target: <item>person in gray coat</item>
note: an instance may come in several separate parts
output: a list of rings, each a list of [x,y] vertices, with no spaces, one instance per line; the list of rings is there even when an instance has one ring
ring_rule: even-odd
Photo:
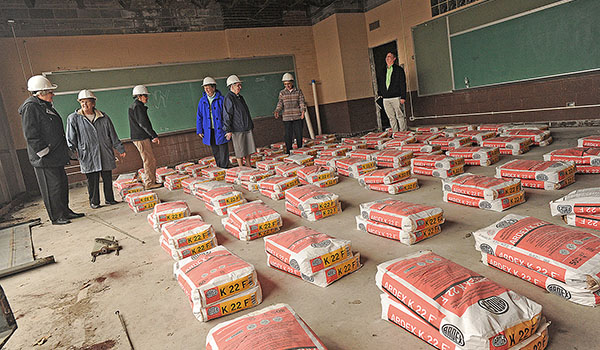
[[[88,183],[88,190],[90,207],[96,209],[100,207],[99,180],[102,176],[105,204],[110,205],[119,203],[114,199],[112,184],[112,170],[116,168],[115,156],[113,149],[117,150],[121,157],[125,157],[126,153],[123,145],[118,138],[111,120],[106,114],[96,109],[96,97],[90,90],[81,90],[77,98],[82,107],[67,117],[67,143],[70,148],[77,151],[80,164],[81,172],[86,175]]]

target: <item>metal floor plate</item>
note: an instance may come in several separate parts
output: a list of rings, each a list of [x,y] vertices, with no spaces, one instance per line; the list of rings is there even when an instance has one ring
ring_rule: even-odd
[[[0,271],[32,262],[34,261],[33,246],[31,235],[31,227],[39,224],[39,220],[31,222],[20,224],[0,230]]]

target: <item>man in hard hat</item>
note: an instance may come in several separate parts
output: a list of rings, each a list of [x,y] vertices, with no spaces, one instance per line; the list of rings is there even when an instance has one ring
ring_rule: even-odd
[[[67,117],[67,143],[70,148],[77,151],[81,173],[86,174],[90,208],[95,209],[100,208],[99,180],[102,176],[105,204],[112,205],[119,203],[115,200],[112,185],[112,170],[116,168],[115,156],[113,149],[117,150],[121,157],[126,157],[125,149],[117,135],[112,122],[106,114],[96,109],[96,97],[91,90],[81,90],[78,95],[78,101],[82,107]]]
[[[59,114],[54,108],[52,102],[56,86],[43,76],[39,75],[30,78],[27,83],[27,87],[32,96],[26,99],[18,111],[22,118],[22,126],[27,145],[29,160],[34,169],[42,197],[51,222],[55,225],[61,225],[70,223],[72,219],[84,216],[84,214],[73,212],[69,207],[68,179],[64,168],[69,162],[69,152],[65,137],[62,120]]]
[[[289,73],[285,73],[282,78],[284,88],[280,91],[277,105],[274,114],[275,118],[279,118],[281,116],[284,123],[285,133],[284,140],[285,138],[286,150],[288,155],[292,149],[293,141],[295,138],[298,149],[302,147],[303,131],[303,120],[305,116],[305,112],[306,106],[304,96],[301,90],[295,87],[294,86],[294,77]]]
[[[406,84],[405,73],[402,67],[396,64],[396,55],[389,51],[386,56],[386,69],[383,74],[378,77],[378,95],[383,97],[383,106],[389,120],[392,131],[407,131],[407,124],[405,116]]]
[[[225,97],[223,102],[224,106],[223,121],[224,125],[225,135],[228,140],[232,139],[236,158],[239,166],[242,166],[244,157],[247,166],[251,166],[251,154],[255,153],[256,149],[253,137],[252,130],[254,126],[250,114],[249,109],[243,97],[240,93],[242,88],[242,82],[237,75],[230,75],[227,79],[227,84],[229,91]]]
[[[205,93],[200,100],[198,104],[197,115],[197,134],[203,139],[203,143],[211,147],[217,166],[221,168],[229,168],[229,151],[228,140],[225,135],[226,134],[223,128],[223,104],[224,98],[217,88],[217,84],[214,78],[210,77],[205,77],[203,81],[203,86]]]
[[[132,93],[134,100],[128,110],[130,130],[130,135],[131,139],[138,150],[143,162],[144,173],[143,178],[143,182],[146,189],[152,189],[162,186],[156,183],[156,162],[151,143],[159,144],[159,139],[157,134],[153,129],[147,113],[148,106],[144,105],[148,102],[149,96],[148,89],[142,85],[138,85],[133,88]]]

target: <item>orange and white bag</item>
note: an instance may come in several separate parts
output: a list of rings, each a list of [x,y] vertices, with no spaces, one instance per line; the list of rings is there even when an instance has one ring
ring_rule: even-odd
[[[177,174],[177,170],[171,169],[167,167],[159,167],[161,168],[157,168],[155,174],[157,183],[163,183],[165,179],[166,176],[173,175]]]
[[[570,161],[578,165],[580,164],[585,165],[600,166],[600,148],[574,147],[575,148],[560,149],[552,151],[548,153],[543,156],[545,161]]]
[[[330,156],[343,156],[347,153],[348,149],[346,148],[329,148],[327,149],[326,149],[319,151],[319,157]]]
[[[459,349],[472,350],[507,350],[525,340],[536,332],[542,318],[542,306],[524,296],[518,294],[499,285],[485,277],[438,255],[430,251],[423,251],[385,262],[377,265],[376,284],[391,299],[401,303],[443,336]],[[382,317],[387,318],[388,312],[385,301],[383,307]]]
[[[131,209],[137,213],[145,210],[152,209],[156,204],[160,202],[158,196],[155,192],[147,190],[149,191],[142,191],[130,193],[126,195],[125,199]]]
[[[119,190],[119,194],[122,200],[123,200],[127,197],[126,196],[132,193],[140,192],[144,191],[144,187],[141,183],[137,182],[132,182],[134,183],[129,183],[121,185]]]
[[[394,195],[415,190],[419,188],[418,179],[414,178],[407,178],[409,179],[402,180],[398,182],[390,184],[365,184],[365,187],[371,190],[382,192],[386,192],[390,194]]]
[[[472,143],[471,139],[467,137],[441,137],[428,141],[432,145],[436,145],[440,146],[442,150],[446,151],[447,150],[453,149],[465,146],[470,146]]]
[[[381,152],[377,150],[367,149],[358,149],[346,153],[347,156],[351,158],[356,158],[369,161],[371,160],[375,160],[375,156]]]
[[[165,177],[164,184],[165,188],[166,188],[171,191],[179,189],[183,188],[182,184],[182,180],[189,178],[189,175],[185,174],[184,175],[180,174],[175,174],[173,175],[169,175]]]
[[[358,178],[359,185],[365,186],[368,184],[385,184],[387,185],[399,182],[410,177],[411,171],[410,167],[405,167],[401,168],[397,168],[379,169],[371,172]]]
[[[480,144],[485,140],[496,136],[496,132],[491,131],[473,130],[470,130],[466,131],[457,133],[456,137],[467,137],[471,139],[471,141]]]
[[[234,191],[234,187],[230,184],[223,181],[214,181],[204,181],[193,183],[191,186],[191,190],[194,195],[198,198],[204,201],[203,195],[207,192],[214,189],[219,188],[228,188]]]
[[[270,236],[264,238],[265,246],[265,251],[290,266],[295,270],[306,275],[312,275],[317,272],[325,269],[352,256],[351,243],[349,240],[338,239],[306,227],[302,226]]]
[[[413,156],[413,152],[409,151],[395,150],[384,150],[374,156],[377,166],[382,167],[386,167],[395,168],[410,165],[410,160]]]
[[[159,236],[159,243],[162,249],[176,261],[207,251],[218,246],[217,238],[213,234],[213,236],[201,241],[196,242],[187,246],[176,248],[171,245],[167,243],[167,241],[164,236]]]
[[[207,165],[199,164],[195,164],[185,168],[186,173],[189,175],[193,177],[200,177],[202,173],[202,169],[203,169],[209,166]]]
[[[551,137],[551,133],[549,130],[529,129],[509,129],[502,132],[500,136],[505,137],[515,137],[528,138],[534,143],[538,143],[543,141]]]
[[[442,179],[442,186],[444,191],[467,195],[476,197],[480,197],[488,201],[508,196],[516,193],[522,190],[520,179],[511,179],[497,178],[481,175],[477,175],[469,173],[464,173],[451,178]]]
[[[592,135],[581,138],[578,139],[578,147],[600,147],[600,135]]]
[[[270,190],[264,189],[259,189],[259,192],[263,195],[273,200],[283,200],[285,197],[285,193],[283,192],[278,192]]]
[[[203,221],[202,217],[198,215],[194,215],[170,222],[164,224],[161,229],[161,233],[167,244],[175,248],[180,248],[189,246],[198,242],[206,240],[214,237],[215,233],[214,229],[212,225]]]
[[[343,156],[323,156],[314,159],[314,165],[319,166],[325,166],[333,168],[336,168],[336,161],[340,160],[341,159],[346,159],[349,157]]]
[[[314,157],[310,155],[297,154],[293,154],[283,159],[284,162],[289,163],[296,164],[302,166],[306,166],[313,165],[314,163]],[[315,153],[316,155],[316,151],[315,149]]]
[[[267,234],[271,234],[278,231],[283,224],[281,215],[273,209],[269,207],[260,200],[256,200],[228,209],[228,215],[227,222],[236,227],[239,232],[238,239],[247,241],[259,238]]]
[[[477,130],[490,131],[501,132],[507,129],[510,125],[508,124],[483,124],[478,126]]]
[[[550,202],[551,215],[554,216],[572,214],[587,214],[600,215],[600,187],[592,188],[579,189],[571,192],[565,196]]]
[[[600,237],[587,232],[555,225],[537,218],[512,214],[510,214],[489,226],[473,232],[476,244],[476,249],[487,254],[494,255],[563,282],[572,287],[594,291],[600,289]]]
[[[365,219],[383,223],[397,227],[407,232],[411,232],[420,231],[429,227],[439,225],[444,222],[443,209],[436,207],[400,201],[389,198],[360,204],[360,208],[361,216]]]
[[[357,178],[370,172],[376,170],[376,162],[373,160],[365,160],[358,158],[352,158],[342,159],[337,161],[336,166],[339,174],[350,177]]]
[[[162,225],[168,222],[184,218],[190,216],[191,214],[188,204],[184,201],[170,201],[172,202],[167,202],[156,204],[153,209],[152,213],[148,214],[148,219],[154,229],[158,232],[160,232]]]
[[[448,178],[460,174],[464,173],[464,165],[459,165],[449,169],[441,169],[429,167],[420,166],[416,166],[412,165],[411,168],[412,173],[415,174],[430,176],[441,178]]]
[[[305,147],[293,149],[290,152],[291,155],[303,155],[316,156],[318,150],[313,148],[304,146]]]
[[[307,166],[302,168],[297,171],[297,176],[303,179],[308,183],[312,183],[331,178],[335,176],[335,168],[326,167],[315,165],[311,166]]]
[[[556,190],[561,189],[565,187],[574,183],[575,181],[575,174],[569,176],[558,182],[548,181],[541,181],[529,179],[521,179],[522,187],[533,188],[548,190]]]
[[[471,159],[480,160],[498,158],[500,155],[499,149],[496,147],[462,147],[453,150],[449,150],[445,153],[449,156],[454,157],[461,157],[465,159]]]
[[[511,208],[517,205],[525,202],[525,191],[521,190],[521,191],[496,199],[486,199],[465,194],[462,194],[453,192],[443,191],[443,202],[450,202],[482,209],[500,212]]]
[[[202,169],[202,176],[206,177],[210,179],[219,180],[223,180],[225,177],[226,169],[221,168],[213,166],[211,166],[206,168]]]
[[[464,166],[464,159],[461,157],[453,157],[442,155],[434,155],[430,156],[422,156],[416,157],[411,159],[411,166],[416,167],[425,167],[441,169],[446,169],[446,170],[461,166]]]
[[[315,221],[323,219],[334,215],[340,212],[342,212],[341,203],[337,202],[335,206],[325,209],[319,210],[313,212],[309,211],[304,211],[286,201],[285,206],[286,211],[298,216],[306,219],[310,221]]]
[[[237,204],[242,203],[244,199],[242,193],[229,187],[218,187],[211,190],[206,191],[203,195],[203,199],[205,203],[209,204],[213,207],[218,208],[222,208]]]
[[[285,193],[285,201],[302,211],[307,212],[315,212],[334,207],[339,203],[339,197],[338,195],[313,185],[304,185],[289,189]]]
[[[495,137],[484,140],[481,144],[482,147],[497,147],[501,154],[515,155],[519,155],[528,152],[531,144],[531,140],[527,138],[509,137]]]
[[[337,176],[333,177],[317,181],[312,183],[314,185],[321,188],[324,188],[332,186],[338,183],[339,182],[339,178],[340,177]]]
[[[297,170],[303,167],[304,166],[293,163],[284,163],[284,164],[276,166],[275,171],[276,169],[276,175],[288,177],[293,177],[297,176]]]
[[[283,176],[271,176],[273,177],[266,178],[258,182],[259,190],[266,190],[280,193],[299,185],[298,177],[294,176],[293,177]]]
[[[419,231],[408,232],[394,226],[371,220],[362,218],[360,215],[355,217],[357,229],[371,234],[395,240],[407,245],[412,245],[432,236],[439,234],[441,231],[441,226],[439,225],[429,227]]]
[[[378,148],[379,149],[388,149],[397,148],[403,146],[407,144],[414,143],[416,142],[416,138],[413,136],[404,136],[402,137],[390,139],[383,144],[382,147]]]
[[[403,151],[409,151],[413,152],[413,157],[418,155],[414,153],[430,153],[432,152],[441,150],[441,146],[437,145],[433,145],[425,143],[415,143],[411,144],[408,144],[401,147],[396,148]]]
[[[569,214],[564,216],[563,215],[563,220],[569,225],[589,229],[600,230],[600,214]]]
[[[234,319],[218,324],[209,331],[206,340],[206,350],[249,350],[300,349],[328,350],[324,344],[310,328],[288,304],[276,304]]]
[[[225,172],[225,181],[229,183],[234,183],[239,177],[242,173],[251,171],[255,170],[253,168],[246,166],[237,166],[239,167],[228,168]]]
[[[573,162],[553,161],[547,161],[529,160],[515,159],[500,166],[496,167],[496,177],[504,177],[526,179],[556,183],[564,180],[574,174],[575,174],[575,166]]]
[[[267,171],[271,170],[275,170],[276,166],[284,164],[284,162],[282,161],[271,159],[272,160],[268,160],[258,161],[256,164],[257,169],[259,169]]]

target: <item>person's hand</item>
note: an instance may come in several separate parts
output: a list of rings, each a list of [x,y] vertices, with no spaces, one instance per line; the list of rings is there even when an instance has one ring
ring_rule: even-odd
[[[403,104],[405,103],[405,99],[400,99],[400,103]]]
[[[203,134],[199,134],[197,135],[201,138],[203,138]]]
[[[232,136],[232,133],[230,132],[228,133],[226,133],[225,136],[227,140],[230,140]]]
[[[120,154],[121,159],[122,158],[126,157],[126,152],[124,152]]]
[[[305,115],[304,110],[301,114],[301,119],[304,119],[305,117]]]
[[[158,137],[155,138],[150,141],[153,143],[159,144],[160,142]]]
[[[279,112],[275,111],[274,114],[275,118],[278,119],[279,117]]]

